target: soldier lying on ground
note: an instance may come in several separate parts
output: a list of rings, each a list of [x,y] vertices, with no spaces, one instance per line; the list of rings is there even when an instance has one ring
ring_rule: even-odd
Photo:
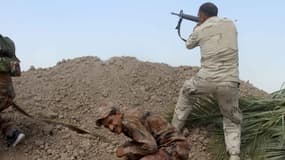
[[[100,108],[100,117],[96,121],[97,126],[103,126],[108,129],[112,132],[118,134],[122,133],[126,136],[130,138],[131,140],[122,145],[117,148],[116,153],[117,157],[124,157],[128,160],[188,160],[188,156],[190,148],[189,144],[187,142],[185,137],[178,133],[174,127],[163,118],[160,115],[149,112],[142,112],[137,109],[129,110],[124,112],[119,110],[118,108],[112,105],[108,105]]]

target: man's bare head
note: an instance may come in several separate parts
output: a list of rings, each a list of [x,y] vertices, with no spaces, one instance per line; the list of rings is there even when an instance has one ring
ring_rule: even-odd
[[[109,105],[104,105],[99,108],[99,112],[100,116],[96,121],[96,125],[98,126],[102,126],[102,125],[106,128],[107,128],[112,132],[119,134],[122,132],[122,114],[119,109],[111,104],[107,104]]]
[[[210,2],[208,2],[203,4],[202,4],[199,9],[198,15],[199,19],[199,22],[200,24],[204,22],[209,18],[215,16],[219,15],[218,14],[218,9],[216,5]]]

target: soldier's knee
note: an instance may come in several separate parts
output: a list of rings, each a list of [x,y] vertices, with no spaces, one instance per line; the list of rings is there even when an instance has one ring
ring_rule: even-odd
[[[240,124],[242,121],[242,113],[238,106],[234,105],[220,105],[220,109],[223,116],[227,118],[236,124]]]
[[[237,108],[237,109],[232,111],[230,115],[231,115],[232,118],[230,119],[236,124],[241,124],[242,122],[242,118],[243,120],[242,114],[239,108]]]
[[[184,84],[181,90],[181,92],[184,96],[188,96],[195,95],[197,91],[197,89],[193,86],[190,84]]]

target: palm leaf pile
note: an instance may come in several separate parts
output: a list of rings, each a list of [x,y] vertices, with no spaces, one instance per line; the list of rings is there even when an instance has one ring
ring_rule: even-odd
[[[273,94],[271,94],[273,98],[285,98],[285,81],[282,85],[280,90],[272,93]]]
[[[243,113],[242,131],[241,158],[243,160],[285,160],[285,97],[285,90],[281,90],[272,94],[272,98],[268,99],[248,98],[240,98],[240,107]],[[211,125],[211,130],[209,131],[211,138],[209,145],[209,149],[216,160],[224,160],[228,158],[225,150],[223,130],[222,127],[222,115],[221,115],[217,104],[213,98],[209,98],[205,99],[200,99],[198,103],[195,106],[188,120],[191,127],[200,126],[206,127]]]

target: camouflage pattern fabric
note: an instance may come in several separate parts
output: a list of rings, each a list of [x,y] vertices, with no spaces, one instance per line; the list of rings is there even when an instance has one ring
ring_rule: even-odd
[[[199,46],[201,53],[201,68],[197,74],[190,80],[186,81],[181,89],[173,118],[172,123],[177,129],[181,131],[193,107],[194,103],[199,103],[199,98],[203,98],[210,95],[215,97],[218,101],[219,107],[224,118],[223,122],[226,147],[229,154],[234,155],[238,155],[240,152],[240,143],[241,129],[240,124],[242,120],[242,115],[238,105],[239,94],[238,83],[239,83],[238,54],[237,32],[234,22],[226,18],[221,18],[214,16],[209,18],[200,25],[198,25],[194,28],[193,32],[186,41],[186,48],[191,49]]]
[[[8,37],[3,37],[0,33],[0,73],[9,73],[11,77],[12,76],[19,76],[21,75],[20,60],[16,57],[15,50],[15,45],[13,41]]]
[[[239,101],[238,103],[239,95],[239,91],[238,84],[233,82],[222,82],[218,83],[210,82],[200,77],[194,76],[191,80],[187,80],[184,84],[180,91],[179,97],[177,102],[172,121],[172,125],[181,131],[183,128],[189,115],[190,114],[194,104],[198,103],[200,98],[207,98],[207,96],[213,96],[217,99],[221,112],[223,116],[223,125],[225,137],[225,141],[227,150],[230,154],[240,154],[240,145],[241,129],[240,125],[242,120],[242,114],[239,108]]]
[[[15,45],[13,41],[8,37],[5,37],[0,34],[0,57],[5,57],[14,58],[16,57],[15,52]]]
[[[12,101],[15,97],[15,94],[13,86],[11,77],[6,73],[0,73],[0,129],[4,135],[11,135],[14,130],[17,129],[13,122],[12,122],[7,118],[5,117],[4,119],[3,113],[2,111],[8,108],[12,102]]]
[[[235,25],[231,20],[224,18],[214,17],[210,17],[203,23],[195,28],[193,32],[187,40],[186,45],[187,48],[190,49],[200,46],[201,56],[201,68],[197,74],[198,75],[210,81],[219,82],[239,82],[238,57],[237,31]]]
[[[148,112],[142,112],[138,110],[133,110],[124,113],[123,118],[123,133],[128,137],[133,140],[122,145],[122,146],[127,153],[127,160],[137,160],[141,159],[150,160],[155,157],[159,157],[155,160],[168,160],[188,160],[188,156],[190,148],[189,144],[187,142],[185,137],[178,133],[174,127],[163,118],[156,114]]]

